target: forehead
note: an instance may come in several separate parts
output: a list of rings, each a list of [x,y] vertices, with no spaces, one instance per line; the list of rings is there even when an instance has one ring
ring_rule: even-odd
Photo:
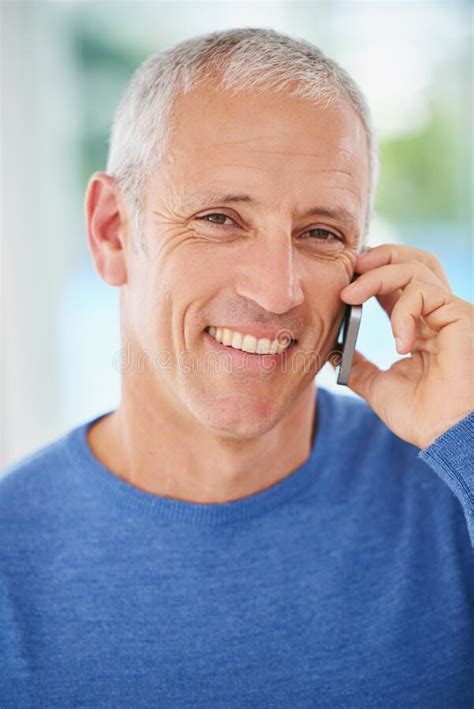
[[[281,154],[286,160],[297,154],[310,160],[325,157],[342,162],[354,159],[367,159],[367,143],[362,123],[353,106],[346,99],[341,99],[331,106],[319,105],[309,101],[282,93],[258,93],[250,91],[241,92],[235,95],[228,91],[217,88],[201,88],[184,95],[179,95],[174,106],[169,150],[184,148],[204,151],[213,145],[223,150],[236,148],[253,152]]]
[[[342,99],[332,106],[318,105],[300,98],[277,93],[259,94],[249,91],[233,95],[228,91],[206,87],[178,97],[174,108],[169,141],[160,169],[162,176],[178,192],[188,193],[197,186],[205,188],[226,187],[233,191],[250,191],[263,197],[265,192],[270,201],[273,194],[275,204],[280,204],[282,193],[304,195],[304,191],[326,190],[334,196],[336,191],[344,192],[362,208],[365,203],[368,187],[368,154],[366,137],[361,120],[350,103]]]

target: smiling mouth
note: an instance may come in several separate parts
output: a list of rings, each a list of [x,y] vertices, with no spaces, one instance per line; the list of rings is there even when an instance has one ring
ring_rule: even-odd
[[[213,339],[222,344],[251,354],[270,355],[281,354],[286,351],[289,347],[298,341],[295,339],[290,339],[286,334],[283,339],[257,338],[252,335],[242,333],[236,330],[232,330],[228,328],[217,328],[209,325],[205,330]]]

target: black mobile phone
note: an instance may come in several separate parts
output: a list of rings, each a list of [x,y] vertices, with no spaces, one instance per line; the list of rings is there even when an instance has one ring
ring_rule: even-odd
[[[356,342],[360,326],[362,311],[362,305],[346,305],[344,317],[339,334],[337,344],[337,350],[342,354],[339,366],[339,370],[337,379],[337,383],[343,385],[348,385],[353,362],[354,353],[356,348]],[[340,337],[342,337],[342,341],[338,342]]]

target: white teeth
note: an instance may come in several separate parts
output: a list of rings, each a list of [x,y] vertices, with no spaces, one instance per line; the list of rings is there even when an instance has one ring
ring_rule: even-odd
[[[269,338],[262,338],[257,341],[256,352],[259,354],[266,354],[268,353],[270,349],[271,341]]]
[[[231,330],[227,328],[217,328],[210,326],[208,329],[209,334],[220,343],[252,354],[256,353],[265,355],[272,354],[280,354],[287,349],[291,343],[286,339],[284,343],[280,342],[276,339],[272,340],[268,338],[262,338],[258,339],[251,335],[243,335],[239,332]]]
[[[245,335],[243,339],[242,345],[241,349],[249,353],[255,353],[256,350],[257,340],[254,336],[249,335]]]
[[[232,331],[224,327],[223,331],[223,335],[222,344],[229,346],[231,346],[233,337]]]
[[[242,335],[238,332],[234,332],[233,335],[231,345],[232,347],[237,349],[241,349],[242,345]]]

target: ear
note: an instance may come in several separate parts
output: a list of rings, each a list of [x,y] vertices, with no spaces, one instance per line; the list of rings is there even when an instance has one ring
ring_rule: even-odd
[[[109,175],[103,172],[95,172],[90,179],[86,192],[85,205],[86,221],[88,233],[88,241],[96,270],[103,280],[111,286],[120,286],[126,283],[127,278],[124,245],[124,236],[127,218],[120,191],[114,179]]]

